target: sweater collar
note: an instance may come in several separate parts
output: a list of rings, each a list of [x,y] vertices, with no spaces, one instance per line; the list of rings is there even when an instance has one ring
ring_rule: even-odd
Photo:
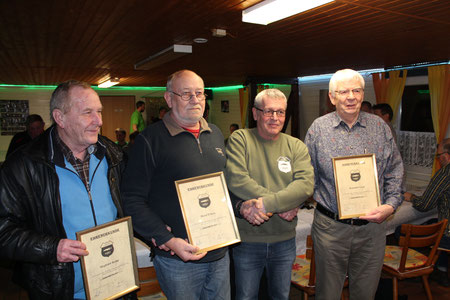
[[[188,131],[184,129],[176,123],[172,116],[171,117],[172,111],[170,111],[164,115],[163,120],[163,121],[171,136],[174,136],[179,134],[183,132],[188,132]],[[212,131],[205,119],[202,117],[200,120],[200,134],[205,131],[209,131],[210,132]]]

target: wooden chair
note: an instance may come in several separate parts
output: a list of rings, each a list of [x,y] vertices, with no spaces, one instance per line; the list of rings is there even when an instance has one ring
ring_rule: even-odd
[[[316,273],[314,248],[312,238],[308,234],[306,244],[306,254],[298,255],[295,260],[292,268],[291,279],[291,283],[296,287],[303,291],[303,299],[307,300],[309,295],[310,296],[315,294]],[[344,287],[348,287],[348,280],[346,279]],[[343,291],[341,297],[342,300],[345,299]]]
[[[403,224],[401,228],[401,235],[399,241],[399,246],[386,246],[383,268],[383,275],[392,278],[393,284],[393,299],[398,300],[398,280],[415,277],[421,277],[428,299],[433,300],[428,281],[428,276],[433,270],[434,264],[436,260],[436,253],[445,228],[448,221],[445,219],[437,223],[429,225],[421,225]],[[411,248],[416,248],[431,247],[429,255],[427,256]]]
[[[153,266],[149,267],[138,268],[138,275],[140,282],[140,288],[137,292],[137,296],[140,297],[146,296],[145,299],[166,299],[163,293],[157,280],[156,272]]]

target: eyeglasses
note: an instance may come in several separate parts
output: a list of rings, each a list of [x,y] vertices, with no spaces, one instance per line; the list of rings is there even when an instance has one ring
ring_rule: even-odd
[[[177,93],[172,91],[168,91],[178,96],[183,100],[186,101],[190,101],[194,95],[199,101],[204,101],[207,96],[208,95],[203,92],[197,92],[193,93],[189,92],[184,92],[180,94]]]
[[[443,152],[441,153],[436,153],[436,156],[437,158],[440,157],[440,156],[445,154],[449,152]]]
[[[338,93],[341,96],[347,96],[350,94],[350,90],[353,94],[353,95],[358,96],[362,94],[364,90],[361,88],[355,88],[357,89],[347,90],[339,90],[334,92]]]
[[[254,107],[255,109],[264,113],[262,114],[267,117],[272,117],[275,112],[278,117],[284,117],[286,113],[286,111],[284,110],[277,110],[265,109],[261,109],[255,106]]]

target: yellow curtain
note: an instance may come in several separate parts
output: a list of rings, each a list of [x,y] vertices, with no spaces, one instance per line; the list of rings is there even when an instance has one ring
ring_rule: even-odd
[[[240,108],[241,122],[241,128],[246,128],[247,122],[247,118],[248,114],[247,114],[249,99],[249,92],[247,88],[240,88],[239,91]]]
[[[387,102],[391,107],[394,113],[392,122],[395,122],[397,115],[398,108],[401,101],[405,85],[407,74],[407,70],[397,70],[389,72],[389,82],[387,92]],[[400,77],[401,72],[404,74]]]
[[[431,104],[431,110],[434,130],[435,132],[437,143],[440,143],[445,137],[448,127],[450,118],[450,65],[440,65],[438,66],[434,66],[428,67],[428,77],[430,94]],[[433,165],[433,174],[439,169],[436,158]]]
[[[376,99],[376,103],[378,104],[383,103],[387,103],[387,92],[389,84],[389,79],[385,79],[385,74],[386,73],[383,72],[379,73],[373,73],[372,76],[373,84],[375,92]]]

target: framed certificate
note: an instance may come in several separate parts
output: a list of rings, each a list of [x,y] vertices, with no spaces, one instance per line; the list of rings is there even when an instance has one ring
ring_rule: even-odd
[[[199,247],[201,252],[209,251],[236,243],[240,241],[240,237],[227,188],[223,172],[219,172],[201,176],[175,181],[177,191],[188,236],[190,243]]]
[[[337,201],[339,213],[339,218],[344,219],[358,217],[365,214],[380,205],[380,197],[375,154],[362,155],[341,157],[333,158],[333,163]]]
[[[87,299],[116,299],[139,288],[139,283],[137,269],[136,254],[131,221],[131,217],[126,217],[111,222],[81,231],[76,233],[77,239],[86,245],[89,255],[81,257],[81,265],[86,295]]]

